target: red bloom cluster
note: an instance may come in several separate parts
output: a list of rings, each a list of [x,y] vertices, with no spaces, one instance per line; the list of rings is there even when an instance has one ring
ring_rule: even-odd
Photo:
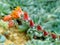
[[[44,36],[47,36],[48,34],[48,32],[44,30],[43,33]]]
[[[34,24],[33,20],[29,20],[30,27],[33,27],[34,25]]]
[[[29,20],[29,17],[27,12],[24,12],[24,16],[23,19],[25,20]]]
[[[52,38],[55,39],[57,38],[56,34],[51,34]]]
[[[10,20],[8,24],[9,28],[13,27],[14,25],[14,24],[13,20]]]
[[[37,25],[37,29],[38,31],[42,30],[42,27],[39,25]]]

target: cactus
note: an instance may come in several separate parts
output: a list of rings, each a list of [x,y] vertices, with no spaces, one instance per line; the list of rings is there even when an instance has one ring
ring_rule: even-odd
[[[5,3],[4,4],[1,0],[0,2],[0,19],[2,16],[9,15],[7,14],[11,13],[9,4]]]
[[[50,45],[52,43],[49,41],[45,41],[35,40],[33,39],[29,41],[24,45]]]
[[[57,41],[53,43],[49,41],[46,41],[36,40],[33,39],[28,41],[24,44],[27,45],[60,45],[60,41]]]
[[[6,41],[6,37],[2,35],[0,35],[0,43],[4,43]]]

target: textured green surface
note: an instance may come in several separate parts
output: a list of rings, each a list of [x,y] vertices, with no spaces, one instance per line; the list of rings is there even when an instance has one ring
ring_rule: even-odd
[[[30,17],[33,19],[33,21],[35,22],[35,24],[39,24],[43,26],[43,28],[47,29],[47,30],[53,30],[57,32],[60,33],[59,28],[60,28],[60,23],[59,24],[57,20],[60,20],[60,16],[59,16],[60,15],[60,0],[47,1],[47,0],[8,0],[6,1],[6,0],[2,0],[2,2],[4,2],[3,5],[4,3],[8,3],[11,6],[9,7],[8,5],[6,7],[8,6],[10,10],[14,9],[16,6],[20,6],[24,11],[27,11]],[[55,27],[55,26],[54,27],[52,23],[54,23],[54,25],[56,24],[57,26]],[[5,12],[7,12],[7,15],[9,12],[6,11]],[[3,12],[5,9],[4,10],[1,10]],[[56,22],[55,24],[54,22]],[[54,21],[54,22],[51,22]],[[49,26],[47,27],[47,26]],[[59,21],[60,22],[60,21]]]
[[[5,3],[1,1],[0,2],[0,17],[6,15],[10,13],[10,9],[9,6],[10,8],[9,4]]]
[[[12,8],[13,10],[16,6],[20,6],[24,12],[25,11],[28,12],[29,15],[33,20],[36,25],[39,24],[46,30],[49,31],[53,31],[60,34],[60,0],[52,0],[54,1],[50,0],[52,1],[48,0],[1,0],[0,3],[1,1],[0,6],[0,16],[2,16],[6,15],[10,13],[11,10],[12,12]],[[39,37],[40,33],[39,35],[38,31],[35,30],[35,27],[34,29],[30,29],[27,31],[28,35],[32,38],[34,34],[38,35]],[[38,40],[36,44],[34,40],[32,44],[30,41],[25,45],[30,45],[28,44],[33,45],[41,45],[39,44],[44,45],[46,44],[43,42],[38,42]],[[55,42],[55,43],[52,44],[55,45],[60,45],[59,43],[60,43],[60,42]],[[46,42],[48,43],[45,45],[49,45],[51,44],[47,44],[49,43],[51,42]],[[4,4],[5,6],[3,6]],[[7,5],[5,5],[5,4],[6,4]],[[44,44],[41,44],[42,43]]]
[[[60,45],[60,42],[51,43],[50,41],[45,41],[35,40],[31,40],[29,41],[24,45]]]

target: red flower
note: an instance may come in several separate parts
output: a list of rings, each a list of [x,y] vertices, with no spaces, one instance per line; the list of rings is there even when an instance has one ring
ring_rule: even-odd
[[[40,25],[39,25],[37,25],[37,29],[38,31],[43,29],[42,28]]]
[[[13,20],[11,19],[13,18],[9,15],[6,16],[2,19],[5,21]]]
[[[56,39],[57,35],[56,37],[56,34],[51,34],[52,38],[55,39]]]
[[[13,20],[10,20],[8,24],[10,29],[12,26],[13,28],[14,24]]]
[[[28,13],[26,12],[24,12],[24,20],[28,20],[29,18]]]
[[[48,34],[48,32],[44,31],[43,32],[44,36],[47,36]]]
[[[35,26],[34,25],[34,24],[33,20],[29,20],[30,26],[31,27]]]

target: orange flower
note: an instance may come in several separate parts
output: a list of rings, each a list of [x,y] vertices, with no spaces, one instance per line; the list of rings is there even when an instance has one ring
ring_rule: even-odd
[[[21,14],[22,10],[18,5],[15,9],[15,11],[20,12]]]
[[[11,19],[13,18],[9,15],[6,16],[2,19],[5,21],[13,20]]]
[[[20,17],[20,14],[18,12],[14,11],[13,11],[11,15],[13,19],[14,18],[16,19]]]
[[[22,11],[20,7],[18,5],[18,7],[14,9],[16,10],[13,10],[12,15],[11,13],[12,18],[16,19],[19,18],[22,13]]]

